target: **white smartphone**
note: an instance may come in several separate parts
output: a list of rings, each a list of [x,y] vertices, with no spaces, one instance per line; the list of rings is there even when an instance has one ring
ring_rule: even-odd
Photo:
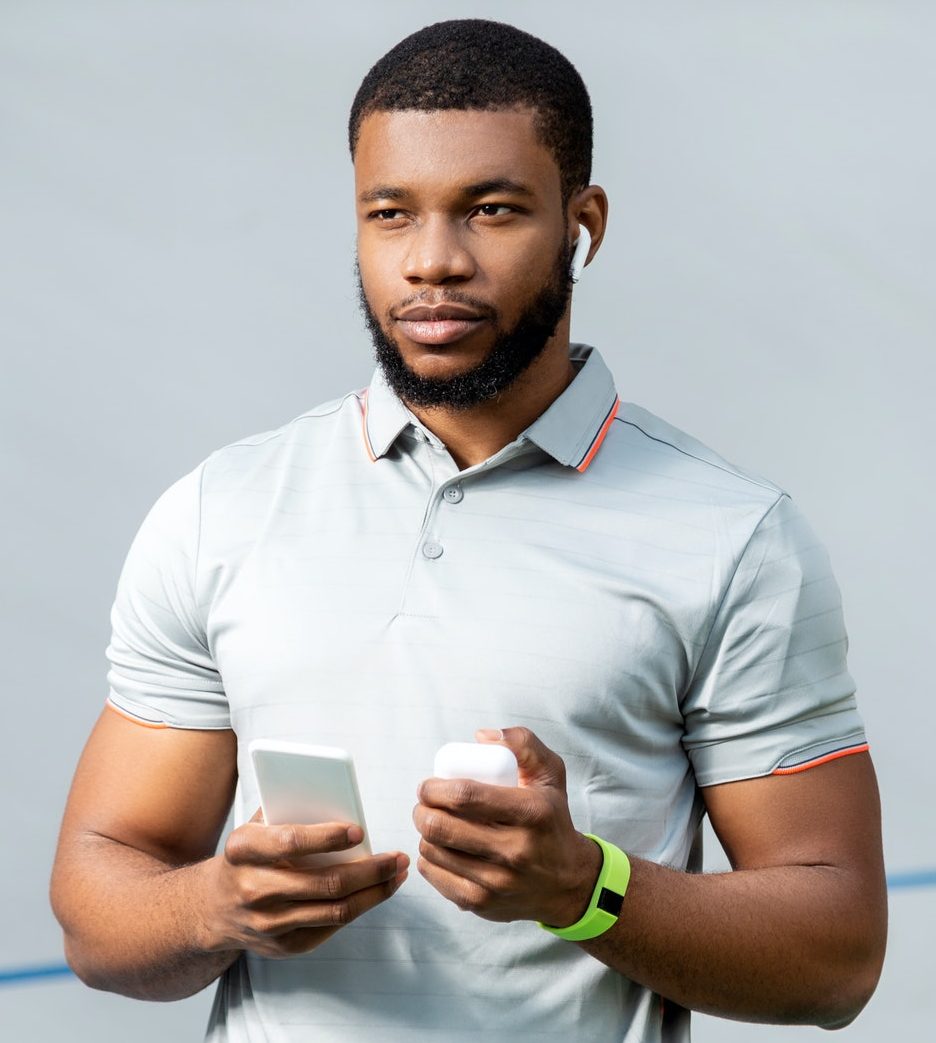
[[[358,845],[341,851],[312,854],[301,858],[302,866],[317,866],[349,861],[372,854],[352,758],[345,749],[276,740],[253,739],[247,747],[254,769],[264,821],[268,824],[312,824],[337,821],[358,824],[364,832],[364,838]]]

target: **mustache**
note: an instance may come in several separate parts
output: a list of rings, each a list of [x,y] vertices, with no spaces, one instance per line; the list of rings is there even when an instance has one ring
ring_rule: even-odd
[[[389,325],[393,320],[393,314],[414,306],[423,306],[430,307],[449,304],[461,305],[472,309],[482,318],[493,320],[496,324],[499,317],[498,310],[488,302],[467,292],[453,288],[448,288],[443,290],[427,288],[411,294],[387,308],[385,318]],[[360,270],[359,260],[355,255],[354,264],[354,275],[358,293],[358,303],[366,318],[374,314],[367,299]]]
[[[497,310],[487,302],[471,294],[449,288],[443,292],[428,290],[412,294],[391,306],[387,310],[387,318],[392,319],[393,315],[398,314],[406,309],[416,306],[435,307],[445,305],[460,305],[470,309],[477,313],[479,317],[496,320],[498,315]]]

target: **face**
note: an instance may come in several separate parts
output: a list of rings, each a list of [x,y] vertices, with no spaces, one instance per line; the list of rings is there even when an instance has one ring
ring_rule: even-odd
[[[571,257],[557,166],[550,152],[536,140],[531,111],[454,111],[374,113],[362,122],[355,159],[358,229],[359,285],[362,309],[374,340],[378,360],[397,394],[411,405],[466,408],[491,399],[509,387],[549,348],[566,350],[554,335],[567,313],[571,283],[568,272]]]

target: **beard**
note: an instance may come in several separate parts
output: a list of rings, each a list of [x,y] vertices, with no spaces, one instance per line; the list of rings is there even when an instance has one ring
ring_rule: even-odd
[[[564,238],[547,282],[526,307],[512,327],[506,330],[499,325],[497,313],[488,305],[458,290],[446,289],[443,300],[447,302],[464,304],[487,316],[493,324],[495,335],[494,343],[482,360],[465,371],[449,377],[426,377],[414,372],[406,362],[395,340],[386,330],[371,308],[364,291],[359,266],[355,265],[360,308],[373,342],[376,359],[390,387],[403,402],[418,407],[446,407],[450,409],[464,410],[494,399],[513,384],[542,353],[566,311],[573,286],[570,271],[572,248]],[[393,321],[388,311],[387,325]],[[418,297],[405,303],[418,303]]]

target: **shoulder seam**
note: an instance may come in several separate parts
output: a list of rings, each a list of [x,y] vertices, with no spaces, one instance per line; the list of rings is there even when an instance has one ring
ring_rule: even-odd
[[[756,486],[771,492],[779,492],[782,496],[787,494],[777,486],[765,480],[761,481],[740,471],[703,458],[663,438],[653,435],[635,421],[616,416],[614,419],[618,422],[631,426],[638,430],[646,437],[661,444],[666,445],[678,452],[705,465],[710,466]]]
[[[293,424],[305,419],[316,419],[329,416],[338,411],[349,398],[356,397],[357,391],[350,391],[335,402],[332,408],[322,412],[316,412],[308,411],[293,418],[280,426],[259,441],[250,441],[246,438],[228,444],[215,452],[221,452],[227,449],[246,447],[254,447],[262,445],[281,436],[285,430]]]
[[[787,493],[782,491],[764,512],[753,527],[749,536],[737,557],[735,564],[725,584],[712,617],[706,636],[691,674],[687,681],[682,694],[684,696],[689,692],[693,685],[700,666],[708,649],[715,626],[729,592],[742,562],[754,538],[767,518],[784,498],[791,499]]]

